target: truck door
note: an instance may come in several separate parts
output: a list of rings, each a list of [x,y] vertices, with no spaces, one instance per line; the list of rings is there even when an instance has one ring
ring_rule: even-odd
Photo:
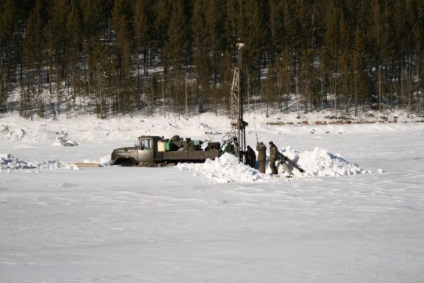
[[[150,164],[154,165],[154,155],[155,147],[154,149],[155,144],[153,138],[148,137],[150,138],[141,138],[140,141],[140,149],[138,152],[138,162],[141,163]]]

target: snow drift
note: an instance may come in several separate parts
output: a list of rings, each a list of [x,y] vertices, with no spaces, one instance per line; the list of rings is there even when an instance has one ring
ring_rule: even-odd
[[[182,163],[178,164],[179,169],[192,171],[203,176],[205,180],[214,183],[242,183],[265,182],[278,182],[282,180],[277,176],[272,176],[260,173],[255,169],[238,162],[238,158],[230,154],[226,153],[216,160],[208,160],[202,164],[198,164]],[[300,153],[289,147],[282,152],[306,171],[303,174],[294,168],[290,168],[295,178],[308,178],[316,176],[341,176],[368,173],[372,172],[361,169],[358,165],[351,163],[338,154],[333,154],[324,149],[317,147],[313,151]],[[277,167],[281,176],[288,176],[278,161]],[[267,174],[269,169],[267,167]]]

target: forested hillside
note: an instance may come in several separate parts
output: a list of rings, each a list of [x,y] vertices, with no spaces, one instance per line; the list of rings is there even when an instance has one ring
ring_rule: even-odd
[[[236,42],[243,42],[243,70],[247,104],[289,112],[290,101],[297,101],[297,108],[305,112],[330,108],[353,113],[368,109],[404,109],[413,113],[424,113],[423,89],[424,63],[424,1],[418,0],[119,0],[0,0],[0,112],[19,111],[23,117],[48,116],[71,111],[83,111],[96,114],[102,118],[117,114],[143,113],[150,114],[160,107],[174,113],[194,114],[207,111],[223,114],[228,113],[233,69],[238,60]]]

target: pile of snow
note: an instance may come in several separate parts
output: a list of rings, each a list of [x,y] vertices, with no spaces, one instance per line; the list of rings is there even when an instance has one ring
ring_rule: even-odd
[[[207,181],[214,183],[242,183],[265,182],[263,181],[269,182],[276,181],[273,177],[268,175],[259,173],[257,170],[248,166],[238,162],[238,158],[231,154],[225,152],[222,156],[214,160],[207,159],[205,163],[200,164],[192,163],[181,163],[177,165],[180,170],[187,170],[195,172],[196,176],[200,171]]]
[[[11,130],[8,126],[2,125],[0,127],[0,133],[2,133],[5,137],[7,139],[11,141],[21,141],[24,137],[26,133],[26,131],[25,130],[20,128]]]
[[[59,161],[51,160],[46,161],[42,162],[26,162],[15,157],[9,153],[5,154],[0,152],[0,172],[9,172],[14,170],[25,169],[50,169],[48,170],[57,169],[70,169],[69,163],[63,163]]]
[[[301,153],[297,152],[289,147],[283,150],[283,154],[298,164],[305,172],[301,175],[310,177],[315,176],[342,176],[360,174],[367,173],[371,173],[370,171],[366,171],[362,169],[357,165],[351,163],[345,159],[339,154],[333,154],[329,152],[325,149],[317,147],[312,151],[308,151]],[[293,173],[298,173],[298,171],[294,169]]]
[[[265,175],[260,173],[255,169],[238,162],[238,158],[230,154],[226,153],[220,157],[214,160],[207,160],[204,164],[182,163],[178,164],[178,169],[193,171],[196,175],[201,173],[207,181],[214,183],[243,183],[266,182],[276,182],[289,179],[279,177],[289,176],[288,172],[277,161],[279,176],[271,176],[268,167]],[[288,166],[292,171],[293,177],[298,178],[305,178],[317,176],[342,176],[368,173],[372,172],[361,169],[358,165],[351,163],[338,154],[333,154],[324,149],[317,147],[312,151],[300,153],[294,150],[290,147],[283,149],[283,154],[289,158],[306,171],[303,173],[289,165]]]
[[[55,142],[54,145],[73,146],[77,146],[79,145],[78,142],[75,141],[70,139],[65,135],[66,136],[61,136],[57,137]]]

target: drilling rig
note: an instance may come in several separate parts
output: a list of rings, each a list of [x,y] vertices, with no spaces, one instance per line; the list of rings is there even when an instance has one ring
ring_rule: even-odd
[[[245,45],[244,43],[238,43],[236,44],[238,51],[238,66],[234,68],[233,80],[231,90],[231,125],[235,133],[236,138],[237,154],[240,162],[243,162],[243,153],[246,152],[246,136],[245,129],[248,124],[243,118],[244,91],[243,86],[242,57],[242,50]]]

